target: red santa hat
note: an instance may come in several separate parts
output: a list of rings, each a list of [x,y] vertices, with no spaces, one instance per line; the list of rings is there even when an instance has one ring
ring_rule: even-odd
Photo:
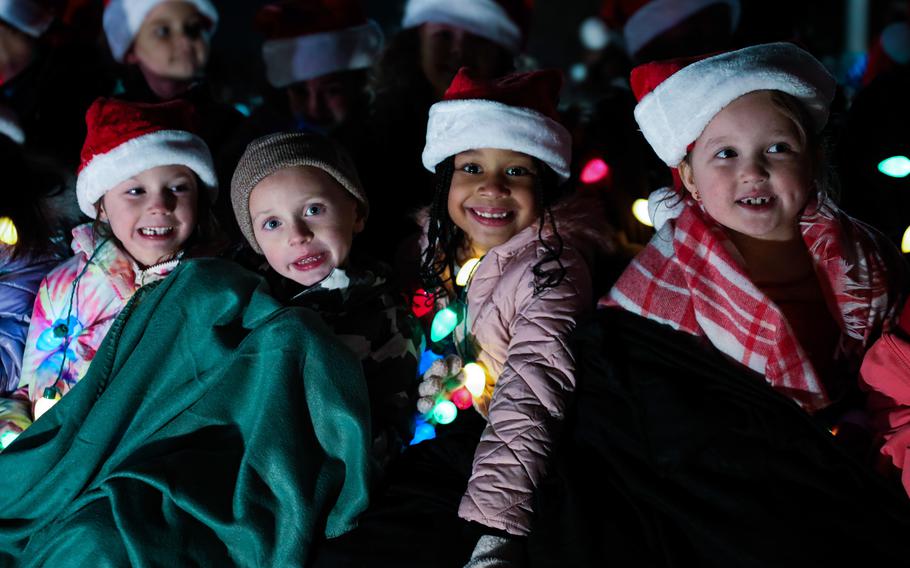
[[[37,38],[43,35],[53,21],[54,14],[50,7],[38,0],[0,0],[0,19],[27,35]]]
[[[716,5],[728,5],[730,10],[730,32],[735,31],[738,26],[741,8],[739,0],[604,0],[599,18],[590,18],[583,23],[581,30],[581,38],[584,45],[590,49],[599,49],[605,46],[612,35],[621,30],[627,52],[633,57],[652,41],[673,29],[684,25],[691,18],[707,8]]]
[[[256,27],[267,37],[262,50],[268,81],[273,87],[280,88],[302,81],[336,72],[369,68],[383,48],[383,35],[379,26],[373,21],[367,19],[358,0],[288,0],[283,2],[269,4],[260,9],[256,19]]]
[[[869,84],[876,76],[900,66],[910,64],[910,24],[902,21],[893,23],[884,28],[881,34],[869,52],[866,70],[863,77],[863,84]]]
[[[117,62],[122,62],[142,24],[149,12],[159,4],[170,1],[182,1],[193,5],[207,19],[211,22],[212,33],[218,22],[218,14],[217,10],[210,0],[105,0],[105,7],[103,17],[103,25],[113,57]]]
[[[455,26],[501,45],[513,53],[519,53],[523,48],[530,25],[533,4],[533,0],[408,0],[402,23],[404,29],[416,27],[428,23],[437,23]]]
[[[195,121],[194,110],[190,104],[180,100],[156,104],[134,103],[108,98],[98,98],[86,113],[87,135],[82,151],[76,186],[77,199],[81,210],[91,218],[95,217],[94,204],[108,191],[120,183],[147,170],[160,166],[181,165],[188,167],[197,175],[214,200],[217,193],[217,180],[211,153],[203,140],[188,130]]]
[[[436,165],[451,156],[470,149],[489,148],[510,150],[523,153],[539,159],[548,165],[563,179],[568,179],[570,172],[572,138],[567,129],[558,122],[557,106],[562,77],[560,72],[552,69],[525,73],[514,73],[499,79],[488,81],[473,78],[467,68],[461,68],[441,100],[430,108],[425,147],[422,156],[423,165],[429,170],[435,172]]]
[[[641,131],[658,156],[669,166],[675,168],[685,157],[688,149],[718,112],[738,98],[751,92],[763,90],[776,90],[792,95],[804,105],[819,131],[826,124],[830,104],[835,92],[835,80],[818,60],[803,50],[790,43],[770,43],[710,56],[649,63],[633,69],[631,77],[632,87],[638,101],[634,114]]]

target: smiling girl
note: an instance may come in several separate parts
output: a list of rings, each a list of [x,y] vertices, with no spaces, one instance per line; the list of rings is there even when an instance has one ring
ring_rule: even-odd
[[[217,184],[209,150],[199,137],[186,130],[194,115],[184,102],[155,105],[132,104],[112,99],[97,99],[86,115],[88,130],[76,187],[80,209],[95,221],[73,229],[73,257],[49,273],[39,288],[28,334],[19,388],[13,399],[0,401],[0,430],[15,433],[25,429],[37,416],[34,405],[43,397],[55,399],[69,391],[83,377],[108,330],[135,292],[142,286],[166,277],[186,253],[196,251],[214,236],[208,203],[214,198]]]
[[[466,301],[467,310],[461,356],[479,362],[487,372],[486,389],[474,399],[474,408],[485,420],[458,515],[481,526],[483,534],[474,552],[474,560],[521,551],[514,538],[529,534],[535,493],[547,470],[550,455],[574,386],[574,361],[565,344],[578,316],[593,306],[591,273],[595,256],[608,250],[605,224],[590,200],[562,199],[560,186],[569,177],[571,134],[559,123],[556,109],[561,82],[560,74],[553,70],[511,75],[491,81],[481,80],[462,68],[441,101],[431,108],[423,164],[437,175],[437,187],[429,219],[421,272],[425,289]],[[452,276],[473,257],[480,259],[468,284],[460,291]]]
[[[839,211],[828,196],[820,140],[835,86],[833,79],[813,56],[788,43],[761,45],[698,60],[677,60],[643,65],[633,71],[632,80],[639,102],[634,113],[645,137],[666,164],[677,169],[683,185],[678,194],[659,201],[655,217],[665,217],[660,210],[672,204],[679,216],[666,222],[601,304],[616,306],[690,334],[707,338],[721,352],[761,375],[769,385],[813,414],[838,403],[843,405],[856,395],[856,377],[863,353],[879,333],[895,299],[889,289],[877,236]]]

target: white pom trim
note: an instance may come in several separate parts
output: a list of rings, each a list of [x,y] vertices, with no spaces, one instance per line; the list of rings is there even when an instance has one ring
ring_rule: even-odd
[[[51,24],[53,20],[53,12],[47,9],[34,0],[0,0],[0,18],[15,28],[28,35],[36,38],[41,37]]]
[[[405,29],[419,26],[426,23],[435,23],[446,24],[462,28],[469,32],[492,41],[505,47],[513,53],[521,52],[523,39],[521,30],[501,6],[493,0],[409,0],[406,6],[402,24]]]
[[[658,156],[670,167],[676,167],[685,157],[687,147],[698,138],[704,129],[717,113],[734,100],[748,93],[761,90],[777,90],[794,96],[805,105],[819,131],[827,120],[829,106],[835,92],[835,80],[819,61],[803,50],[790,43],[774,43],[755,46],[719,55],[693,63],[683,68],[665,80],[639,102],[634,111],[636,120],[643,134]]]
[[[200,179],[214,200],[217,194],[217,179],[211,153],[202,139],[186,131],[172,130],[161,130],[128,140],[106,153],[95,155],[78,174],[76,186],[77,199],[81,211],[91,218],[95,218],[95,203],[108,191],[123,181],[152,168],[171,165],[182,165],[191,169]]]
[[[106,5],[103,15],[103,26],[113,58],[118,62],[122,62],[145,18],[154,7],[164,2],[178,0],[112,0]],[[217,10],[210,0],[180,0],[194,5],[198,11],[212,22],[210,33],[214,33],[219,17]]]
[[[505,149],[523,153],[537,158],[547,164],[564,180],[570,176],[572,141],[571,135],[565,127],[549,117],[528,108],[516,107],[493,101],[480,99],[443,101],[435,104],[430,108],[426,144],[422,156],[423,165],[429,170],[435,172],[436,165],[451,156],[467,150],[485,148]]]
[[[266,41],[262,48],[263,59],[266,66],[268,82],[275,88],[283,88],[295,83],[336,72],[363,69],[371,66],[383,48],[383,35],[379,26],[373,20],[363,25],[340,30],[320,33],[303,36]]]
[[[715,4],[726,4],[730,7],[731,13],[730,32],[735,31],[739,23],[741,8],[739,0],[688,0],[684,2],[676,0],[653,0],[643,6],[632,15],[626,23],[623,30],[628,53],[633,56],[652,40],[704,9]]]
[[[648,214],[655,231],[658,231],[670,220],[678,218],[685,209],[685,199],[670,187],[664,187],[650,193],[648,197]]]

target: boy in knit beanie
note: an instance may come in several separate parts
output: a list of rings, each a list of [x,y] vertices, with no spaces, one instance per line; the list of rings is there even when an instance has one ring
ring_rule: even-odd
[[[231,182],[231,198],[238,225],[254,251],[265,256],[271,269],[269,275],[275,295],[288,304],[307,307],[319,313],[340,339],[361,358],[370,393],[375,458],[383,468],[410,439],[410,413],[416,388],[419,327],[396,294],[386,271],[380,266],[352,266],[349,257],[355,235],[363,229],[370,207],[351,159],[341,147],[324,136],[301,133],[278,133],[259,138],[250,144],[240,160]]]

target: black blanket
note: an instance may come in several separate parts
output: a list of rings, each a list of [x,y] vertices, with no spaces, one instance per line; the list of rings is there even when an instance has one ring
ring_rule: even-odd
[[[574,345],[579,368],[577,402],[550,477],[540,495],[536,528],[529,544],[535,566],[788,566],[897,565],[910,564],[910,506],[904,494],[847,452],[822,423],[770,388],[763,379],[692,337],[619,310],[604,310],[575,334]]]

